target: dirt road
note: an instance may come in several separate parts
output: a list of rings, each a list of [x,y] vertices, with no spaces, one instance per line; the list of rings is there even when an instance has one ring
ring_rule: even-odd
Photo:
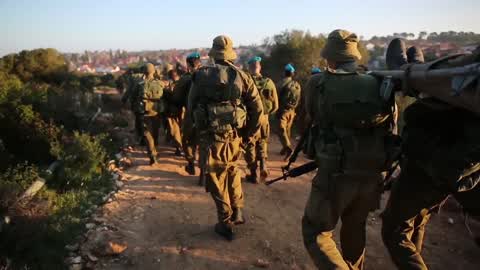
[[[286,182],[280,182],[270,187],[243,183],[246,200],[245,214],[248,219],[245,225],[239,226],[237,239],[232,242],[227,242],[213,232],[213,226],[216,222],[216,213],[213,201],[203,188],[197,186],[197,176],[188,176],[182,168],[186,163],[183,158],[174,156],[172,148],[160,147],[161,158],[158,165],[151,167],[144,153],[139,149],[132,152],[134,166],[125,173],[126,183],[114,200],[103,207],[103,217],[118,241],[125,243],[128,247],[119,257],[101,257],[95,269],[256,269],[261,266],[271,269],[315,269],[302,244],[300,225],[304,207],[309,191],[312,174],[303,176]],[[480,250],[474,245],[462,223],[462,217],[457,213],[445,211],[433,217],[428,227],[424,252],[424,256],[431,269],[480,269]],[[379,218],[380,211],[376,211],[368,218],[366,269],[395,269],[382,243],[380,234],[381,222]],[[272,177],[279,176],[282,163],[278,155],[279,147],[275,140],[270,150],[270,165]],[[448,223],[448,218],[452,218],[453,224]],[[301,164],[303,160],[299,160],[296,164]]]

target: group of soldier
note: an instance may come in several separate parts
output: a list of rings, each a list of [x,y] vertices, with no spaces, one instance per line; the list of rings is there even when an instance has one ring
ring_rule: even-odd
[[[215,232],[229,240],[233,240],[235,227],[246,222],[243,213],[244,199],[237,162],[243,151],[248,170],[246,181],[257,183],[268,176],[267,153],[271,117],[278,120],[278,133],[282,147],[280,154],[287,158],[292,154],[291,131],[297,108],[302,96],[304,119],[309,132],[304,151],[308,157],[316,161],[318,169],[313,181],[302,222],[303,243],[318,269],[363,269],[366,237],[366,222],[369,212],[377,209],[386,175],[397,159],[400,137],[396,133],[397,115],[394,95],[386,99],[379,94],[382,82],[378,78],[360,71],[357,63],[361,58],[356,34],[344,30],[335,30],[328,36],[327,43],[321,54],[328,64],[324,71],[314,68],[302,94],[300,84],[294,79],[295,69],[290,63],[285,66],[283,79],[276,84],[261,73],[261,57],[255,56],[248,61],[248,73],[234,65],[236,55],[232,40],[226,36],[219,36],[214,39],[209,55],[213,63],[203,66],[198,52],[187,56],[187,72],[180,77],[171,71],[167,72],[168,79],[163,81],[152,64],[147,64],[141,76],[132,76],[130,87],[124,95],[124,101],[131,99],[138,134],[145,140],[151,164],[156,164],[156,142],[159,125],[163,122],[179,154],[181,148],[187,161],[186,172],[195,176],[195,156],[198,148],[199,184],[205,187],[212,197],[217,209],[218,221],[214,228]],[[479,144],[474,141],[480,136],[479,119],[465,110],[449,105],[431,97],[419,97],[404,113],[405,124],[401,155],[401,174],[393,185],[390,198],[383,213],[382,238],[395,264],[401,269],[428,269],[421,256],[422,242],[429,216],[449,195],[472,191],[478,181],[480,166]],[[423,62],[421,50],[411,48],[404,64]],[[332,236],[340,218],[343,222],[340,231],[341,253],[337,248]],[[406,51],[398,52],[407,56]]]

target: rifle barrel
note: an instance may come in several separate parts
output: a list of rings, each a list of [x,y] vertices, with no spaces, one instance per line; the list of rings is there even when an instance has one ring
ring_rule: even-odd
[[[444,77],[463,76],[476,76],[480,75],[480,63],[473,64],[467,65],[465,66],[448,68],[425,70],[413,70],[409,73],[405,70],[395,70],[375,71],[371,71],[370,74],[375,76],[390,77],[397,79],[402,79],[408,76],[409,79],[423,79]]]

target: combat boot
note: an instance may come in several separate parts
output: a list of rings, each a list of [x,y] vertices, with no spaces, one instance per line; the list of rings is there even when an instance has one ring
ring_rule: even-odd
[[[260,179],[262,182],[265,181],[269,174],[265,159],[261,159],[260,162]]]
[[[232,222],[236,225],[244,224],[245,223],[245,219],[243,215],[242,209],[240,208],[233,208],[233,213],[231,219]]]
[[[150,158],[150,163],[148,164],[153,165],[158,164],[156,157],[153,155],[151,155]]]
[[[196,171],[195,173],[195,169],[194,162],[188,162],[188,163],[185,167],[185,171],[190,175],[195,175]]]
[[[233,226],[231,223],[227,224],[219,222],[215,226],[215,232],[226,239],[230,241],[234,240],[234,235]]]
[[[249,173],[246,177],[246,181],[251,182],[249,183],[257,184],[258,182],[257,175],[257,171],[256,167],[254,168],[250,168],[250,175]]]

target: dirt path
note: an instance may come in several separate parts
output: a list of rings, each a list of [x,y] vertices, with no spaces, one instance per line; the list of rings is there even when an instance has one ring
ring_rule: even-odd
[[[203,188],[197,186],[197,177],[189,176],[184,172],[183,167],[186,163],[183,158],[175,157],[171,148],[161,147],[159,165],[152,167],[148,166],[145,154],[139,150],[132,152],[134,165],[125,175],[127,180],[125,185],[112,202],[104,205],[103,214],[106,222],[115,232],[116,237],[128,246],[124,253],[117,257],[101,257],[95,269],[258,269],[258,259],[268,264],[270,269],[315,269],[302,244],[300,223],[310,186],[311,174],[286,182],[281,182],[269,187],[243,183],[246,200],[245,212],[248,219],[246,224],[239,227],[237,240],[228,243],[213,232],[213,225],[216,221],[216,213],[213,201]],[[429,225],[424,252],[425,258],[431,269],[478,269],[480,262],[480,251],[469,237],[459,214],[448,212],[433,217]],[[368,221],[367,236],[367,254],[366,269],[394,269],[389,257],[381,241],[379,211],[372,213]],[[269,163],[273,177],[279,176],[282,163],[277,154],[279,150],[278,143],[274,141],[270,151],[271,155]],[[453,218],[454,224],[447,223],[448,218]],[[296,164],[301,164],[304,160],[299,160]]]

